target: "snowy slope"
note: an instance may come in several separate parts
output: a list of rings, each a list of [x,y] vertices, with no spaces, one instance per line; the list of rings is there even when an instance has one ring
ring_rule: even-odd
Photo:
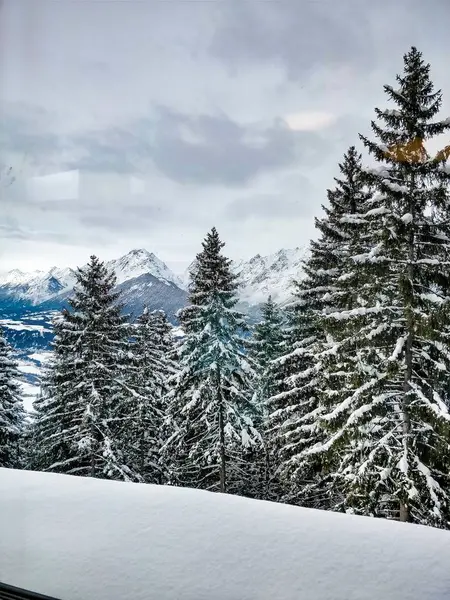
[[[241,261],[233,264],[233,270],[238,277],[240,301],[253,305],[265,302],[270,294],[277,303],[285,303],[292,295],[292,281],[302,277],[302,262],[306,255],[306,251],[303,247],[293,249],[282,249],[274,254],[266,256],[256,255],[248,261]]]
[[[2,582],[68,600],[447,600],[450,596],[450,533],[425,527],[305,509],[194,490],[96,480],[88,478],[0,469],[0,578]]]
[[[6,336],[8,342],[20,353],[23,351],[30,352],[34,350],[40,350],[48,348],[53,336],[52,321],[55,311],[41,312],[36,312],[22,314],[12,317],[0,318],[0,327]],[[0,317],[3,316],[0,310]]]
[[[18,269],[14,269],[7,272],[0,272],[0,284],[5,284],[13,286],[22,286],[26,285],[36,278],[45,276],[45,272],[39,270],[31,272],[24,272]]]
[[[107,262],[108,268],[113,270],[117,277],[117,283],[121,284],[128,280],[148,274],[152,275],[159,280],[174,284],[181,288],[183,284],[179,277],[174,274],[158,257],[144,249],[135,249],[118,259]]]
[[[253,306],[265,302],[270,293],[275,301],[282,304],[292,297],[292,281],[302,277],[302,262],[306,257],[307,249],[302,247],[291,249],[282,249],[273,254],[264,256],[257,254],[249,260],[233,261],[231,270],[237,275],[239,287],[238,293],[240,302]],[[183,285],[186,289],[190,280],[189,271],[196,266],[194,261],[182,276]]]
[[[61,269],[54,267],[47,272],[37,271],[26,273],[16,270],[11,271],[0,275],[0,297],[10,297],[30,302],[33,305],[37,305],[72,288],[75,282],[75,278],[74,271],[69,268]]]
[[[39,271],[24,273],[17,269],[0,275],[0,291],[5,295],[14,296],[19,299],[28,300],[34,305],[36,305],[70,292],[75,284],[75,269],[54,267],[47,272]],[[151,275],[167,285],[173,284],[179,287],[183,285],[180,279],[158,258],[146,250],[133,250],[120,258],[107,262],[107,266],[115,272],[118,285],[143,275]]]

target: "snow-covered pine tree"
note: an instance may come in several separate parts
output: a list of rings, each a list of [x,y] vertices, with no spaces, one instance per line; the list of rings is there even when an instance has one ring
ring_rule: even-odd
[[[35,447],[33,463],[34,468],[71,474],[129,480],[137,477],[124,462],[122,436],[127,427],[125,408],[131,391],[126,384],[127,376],[129,341],[129,327],[121,313],[118,293],[114,291],[116,278],[97,257],[92,256],[87,267],[76,270],[77,281],[72,298],[68,301],[72,310],[64,309],[54,323],[55,336],[53,345],[54,355],[43,384],[43,396],[35,403],[36,415],[33,436]]]
[[[332,465],[321,456],[304,454],[310,447],[320,442],[325,437],[319,422],[323,409],[322,395],[332,384],[328,377],[328,363],[332,361],[335,349],[332,338],[324,330],[324,316],[340,306],[347,306],[355,292],[357,274],[348,268],[348,255],[365,242],[360,230],[364,221],[361,216],[365,209],[370,193],[362,178],[361,169],[361,157],[352,145],[339,166],[341,177],[335,178],[336,188],[327,191],[328,206],[322,206],[325,216],[315,221],[315,225],[320,233],[318,240],[312,241],[309,253],[303,264],[304,278],[295,284],[295,299],[288,308],[287,313],[289,317],[287,352],[277,361],[281,390],[269,400],[272,407],[270,417],[271,443],[278,458],[280,476],[286,487],[285,500],[319,508],[329,508],[333,502],[330,489],[330,478],[333,472]],[[337,286],[338,280],[349,283],[348,287]]]
[[[19,381],[21,376],[18,366],[12,355],[12,350],[5,338],[0,328],[0,467],[13,468],[19,468],[23,466],[23,438],[25,426],[25,414],[22,401]]]
[[[342,391],[335,396],[322,420],[327,426],[327,438],[312,451],[332,455],[336,479],[344,493],[343,508],[362,514],[392,517],[445,528],[448,524],[450,498],[449,463],[450,449],[448,401],[447,391],[450,372],[449,323],[450,289],[450,222],[447,174],[438,159],[428,156],[424,143],[450,129],[450,120],[436,121],[442,100],[440,91],[434,91],[430,76],[430,66],[424,63],[421,53],[414,47],[404,57],[404,74],[397,77],[398,89],[385,85],[385,93],[398,107],[394,110],[375,110],[379,123],[371,122],[377,142],[361,136],[364,145],[382,166],[365,172],[366,181],[375,189],[372,205],[365,215],[369,249],[354,256],[355,269],[359,274],[358,296],[352,306],[329,315],[330,326],[339,342],[336,363]]]
[[[260,455],[255,451],[254,469],[255,473],[251,480],[256,491],[253,495],[266,500],[278,500],[280,496],[280,488],[276,473],[276,466],[271,459],[269,448],[266,442],[269,414],[269,400],[278,390],[279,383],[277,377],[277,370],[274,366],[274,361],[285,353],[285,336],[283,312],[270,296],[262,306],[261,311],[261,321],[254,325],[251,338],[247,343],[249,350],[249,354],[255,364],[256,377],[254,399],[260,410],[261,421],[258,425],[258,429],[261,433],[263,441],[263,446],[260,451]]]
[[[204,240],[202,251],[197,255],[190,288],[189,305],[180,311],[179,318],[185,335],[178,350],[180,370],[170,397],[168,422],[172,432],[164,448],[164,459],[171,462],[171,484],[240,494],[244,472],[245,452],[259,443],[259,435],[251,422],[257,408],[251,402],[254,373],[249,360],[244,351],[244,341],[241,334],[247,328],[243,315],[235,309],[237,283],[230,267],[231,261],[221,253],[224,244],[220,239],[217,231],[214,227]]]
[[[70,385],[74,360],[74,355],[70,353],[71,349],[64,335],[64,315],[58,315],[53,320],[54,338],[52,344],[53,354],[51,360],[42,368],[41,386],[40,393],[33,404],[35,413],[28,435],[28,467],[33,470],[42,471],[50,470],[65,473],[66,463],[74,454],[70,447],[71,439],[77,426],[72,420],[72,414],[66,410],[65,401]]]
[[[172,356],[174,349],[174,340],[172,332],[173,328],[167,318],[165,311],[161,310],[155,310],[149,313],[149,321],[151,324],[151,328],[154,333],[156,341],[162,352],[168,356]]]
[[[258,404],[262,407],[263,413],[268,413],[267,400],[274,394],[277,385],[276,376],[273,367],[273,361],[282,354],[284,345],[283,314],[281,310],[273,300],[270,294],[268,298],[261,308],[261,319],[253,328],[251,340],[248,345],[250,351],[250,355],[254,361],[257,375],[257,386],[256,393]]]
[[[139,474],[145,483],[164,483],[166,479],[166,470],[160,458],[160,454],[164,439],[164,421],[166,409],[166,400],[169,390],[170,380],[176,372],[174,357],[175,346],[171,326],[162,310],[150,312],[146,306],[134,326],[129,369],[128,386],[136,393],[130,396],[127,414],[129,424],[127,428],[125,451],[127,464],[132,465],[132,470]]]
[[[276,475],[281,484],[280,501],[308,506],[317,506],[316,494],[312,500],[312,495],[305,490],[315,482],[316,468],[311,471],[297,466],[297,455],[305,445],[309,445],[312,432],[311,415],[315,415],[317,404],[316,392],[318,377],[318,362],[315,354],[321,333],[317,325],[317,319],[312,309],[303,298],[299,282],[293,282],[295,299],[285,308],[286,322],[286,334],[285,353],[274,361],[274,372],[276,373],[277,391],[268,401],[269,413],[266,431],[266,437],[272,464],[277,465]]]

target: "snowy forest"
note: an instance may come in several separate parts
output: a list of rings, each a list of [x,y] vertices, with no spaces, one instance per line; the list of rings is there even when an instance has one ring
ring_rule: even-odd
[[[134,322],[123,314],[120,296],[115,290],[115,277],[95,255],[86,268],[77,270],[77,284],[69,306],[54,320],[53,356],[46,369],[32,421],[24,412],[14,352],[0,335],[0,466],[118,480],[195,488],[328,510],[406,521],[448,529],[450,524],[450,191],[449,146],[434,154],[428,148],[429,142],[450,131],[450,119],[439,116],[443,96],[432,84],[430,66],[414,46],[404,57],[404,70],[393,85],[383,87],[390,109],[376,109],[370,137],[359,136],[360,147],[347,148],[337,169],[334,187],[326,191],[321,215],[316,218],[317,237],[312,241],[298,281],[293,283],[293,301],[281,307],[267,297],[260,322],[253,327],[237,309],[237,284],[217,229],[208,232],[192,266],[188,305],[177,314],[182,336],[177,340],[164,313],[145,310]]]

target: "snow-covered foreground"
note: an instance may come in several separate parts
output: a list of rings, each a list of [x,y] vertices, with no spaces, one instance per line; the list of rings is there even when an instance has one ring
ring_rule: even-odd
[[[450,533],[423,527],[317,511],[192,490],[104,481],[67,476],[0,469],[0,581],[67,600],[421,600],[448,600],[450,596]]]

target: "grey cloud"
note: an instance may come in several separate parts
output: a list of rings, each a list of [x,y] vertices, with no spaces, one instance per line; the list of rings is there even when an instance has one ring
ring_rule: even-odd
[[[26,132],[23,123],[11,121],[2,125],[0,136],[1,143],[9,149],[9,151],[27,157],[33,164],[39,164],[44,155],[48,159],[50,155],[56,155],[61,146],[56,136],[49,134]]]
[[[121,205],[111,205],[105,214],[104,209],[96,209],[88,211],[84,211],[78,215],[81,224],[91,227],[95,227],[112,232],[131,232],[151,230],[158,226],[164,222],[168,222],[173,215],[172,212],[160,206],[155,206],[150,204],[144,205],[135,205],[127,203]]]
[[[271,220],[295,218],[310,217],[317,208],[311,200],[311,185],[305,180],[304,185],[296,198],[285,194],[260,194],[245,198],[236,199],[227,206],[224,211],[224,217],[236,221],[245,221],[255,217],[264,220]]]
[[[2,223],[0,223],[0,230],[2,238],[19,239],[28,239],[28,234],[22,230],[17,220],[9,217],[5,218],[3,215],[2,219]]]
[[[20,104],[13,106],[2,104],[2,118],[0,122],[0,144],[3,152],[2,163],[7,159],[6,153],[22,156],[33,166],[51,166],[52,164],[59,165],[59,160],[65,142],[56,133],[52,132],[52,119],[50,114],[45,110],[32,105],[24,105]]]
[[[165,248],[173,259],[193,255],[203,235],[213,224],[219,224],[236,256],[275,250],[280,245],[293,246],[314,233],[312,214],[317,214],[338,171],[337,164],[351,143],[360,146],[357,134],[370,126],[374,106],[384,105],[383,83],[395,83],[395,74],[401,70],[401,55],[414,43],[431,63],[437,86],[448,96],[448,71],[446,56],[450,3],[446,0],[310,0],[195,2],[46,2],[45,11],[36,0],[8,0],[2,13],[1,38],[5,50],[0,59],[6,85],[0,86],[0,162],[17,165],[19,155],[29,155],[20,178],[78,168],[93,177],[83,191],[60,193],[59,185],[40,188],[33,198],[19,180],[0,195],[4,242],[12,262],[26,251],[31,262],[45,261],[43,246],[34,245],[35,240],[48,240],[63,264],[72,251],[68,242],[97,248],[108,243],[134,246],[139,238],[153,248]],[[309,111],[331,112],[338,120],[323,132],[294,132],[275,117]],[[131,194],[124,181],[131,174],[141,175],[148,183],[142,196]],[[44,109],[17,104],[19,99],[40,104]],[[260,219],[250,236],[252,215]],[[308,189],[300,177],[307,176],[313,189]],[[37,20],[29,19],[34,6]],[[16,220],[5,220],[7,212]],[[17,237],[15,244],[5,236]]]
[[[301,1],[281,2],[240,2],[221,3],[216,32],[212,38],[210,49],[213,55],[236,70],[243,65],[268,62],[281,64],[291,79],[302,80],[319,69],[329,69],[342,65],[350,65],[356,74],[362,76],[390,63],[393,56],[406,52],[411,45],[439,47],[446,43],[448,32],[447,26],[450,16],[450,4],[445,0],[398,0],[394,2],[387,0]]]
[[[105,172],[116,173],[121,175],[135,173],[138,167],[141,171],[149,161],[151,154],[151,147],[147,140],[141,137],[139,132],[134,133],[123,128],[113,128],[109,130],[93,132],[76,136],[73,140],[76,157],[66,163],[68,169],[78,169],[88,172]]]
[[[253,133],[251,128],[242,126],[225,116],[203,116],[193,117],[165,110],[157,124],[155,134],[155,144],[153,158],[156,166],[168,177],[181,183],[222,184],[231,186],[246,184],[263,170],[274,170],[294,162],[296,146],[296,135],[278,123],[274,123],[262,131],[256,133],[260,139],[257,147],[245,138]]]
[[[275,120],[263,127],[254,125],[241,125],[225,115],[203,115],[193,116],[160,107],[154,117],[147,119],[140,119],[121,129],[117,128],[77,139],[77,143],[84,148],[83,157],[70,163],[69,167],[96,170],[103,169],[118,172],[147,172],[151,164],[169,179],[184,184],[239,186],[247,184],[260,173],[279,170],[300,160],[307,164],[332,151],[322,134],[311,132],[298,132],[290,130],[282,120]]]
[[[91,196],[88,191],[79,199],[56,201],[47,201],[43,198],[36,202],[24,193],[8,193],[3,204],[2,218],[5,231],[4,236],[25,239],[34,239],[35,235],[32,230],[48,230],[54,232],[52,239],[56,241],[66,238],[75,239],[86,236],[88,231],[107,232],[116,236],[128,235],[153,230],[157,227],[175,221],[176,206],[157,204],[146,194],[137,199],[133,194],[118,194],[114,192],[115,177],[111,180],[105,175],[105,187],[102,193],[93,191]]]
[[[64,244],[68,243],[72,244],[77,242],[75,238],[69,238],[67,233],[49,230],[46,228],[36,229],[38,228],[28,229],[22,227],[17,223],[11,222],[8,224],[0,224],[0,231],[3,238],[17,240],[21,240],[25,242],[32,241],[38,241],[53,242],[59,244]]]
[[[111,73],[111,64],[109,64],[104,60],[94,60],[82,60],[77,63],[77,66],[79,70],[84,76],[88,75],[101,76]]]
[[[332,66],[345,62],[351,62],[361,67],[375,61],[370,43],[370,27],[367,13],[368,3],[364,0],[355,2],[239,2],[222,3],[216,32],[212,39],[210,50],[217,57],[234,67],[238,67],[244,63],[249,63],[270,61],[281,62],[287,70],[289,76],[295,78],[320,66]]]
[[[260,174],[278,171],[296,163],[311,164],[333,152],[322,133],[307,131],[292,131],[280,118],[261,124],[241,124],[223,113],[194,115],[156,105],[148,117],[132,119],[118,126],[71,135],[58,135],[54,129],[54,117],[46,111],[27,106],[22,110],[6,110],[0,126],[0,140],[5,153],[26,155],[36,174],[73,170],[95,173],[114,173],[119,176],[136,173],[145,174],[160,173],[172,181],[183,184],[237,186],[246,185]]]

